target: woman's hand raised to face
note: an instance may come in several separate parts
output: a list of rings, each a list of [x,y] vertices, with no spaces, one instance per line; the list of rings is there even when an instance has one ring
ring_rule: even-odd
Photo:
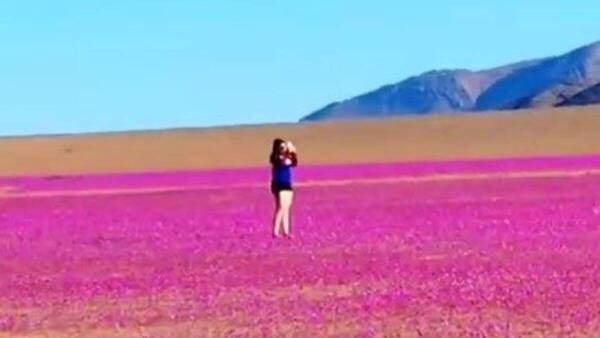
[[[288,151],[293,153],[296,152],[296,147],[294,145],[291,141],[288,141],[287,144],[287,149]]]

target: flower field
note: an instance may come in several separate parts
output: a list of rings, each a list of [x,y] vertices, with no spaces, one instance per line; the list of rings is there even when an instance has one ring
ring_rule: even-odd
[[[520,337],[600,337],[600,157],[586,157],[302,167],[298,169],[291,239],[273,239],[270,234],[273,199],[268,189],[269,168],[199,172],[0,178],[0,337]]]

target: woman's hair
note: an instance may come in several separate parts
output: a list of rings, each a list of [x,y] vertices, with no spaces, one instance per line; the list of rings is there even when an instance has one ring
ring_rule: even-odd
[[[272,146],[272,150],[270,155],[269,162],[273,165],[274,165],[279,162],[279,157],[282,144],[286,143],[283,139],[277,138],[273,140]]]

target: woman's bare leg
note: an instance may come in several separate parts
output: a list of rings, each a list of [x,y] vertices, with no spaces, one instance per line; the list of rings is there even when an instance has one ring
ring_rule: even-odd
[[[282,216],[283,230],[285,235],[288,236],[290,235],[290,211],[293,199],[293,191],[286,190],[284,191],[280,191],[279,196],[280,208],[282,212]]]
[[[279,194],[275,195],[275,210],[273,220],[273,234],[275,237],[279,237],[281,232],[281,226],[283,219],[283,212],[281,206],[280,199]]]

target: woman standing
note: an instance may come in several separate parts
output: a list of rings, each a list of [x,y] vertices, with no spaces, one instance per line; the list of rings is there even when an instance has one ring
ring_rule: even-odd
[[[285,236],[290,236],[290,210],[293,198],[292,177],[292,168],[298,164],[295,146],[289,141],[285,141],[278,138],[273,141],[272,151],[270,157],[270,162],[272,169],[271,191],[275,199],[275,209],[273,231],[274,237],[279,237],[282,229]]]

